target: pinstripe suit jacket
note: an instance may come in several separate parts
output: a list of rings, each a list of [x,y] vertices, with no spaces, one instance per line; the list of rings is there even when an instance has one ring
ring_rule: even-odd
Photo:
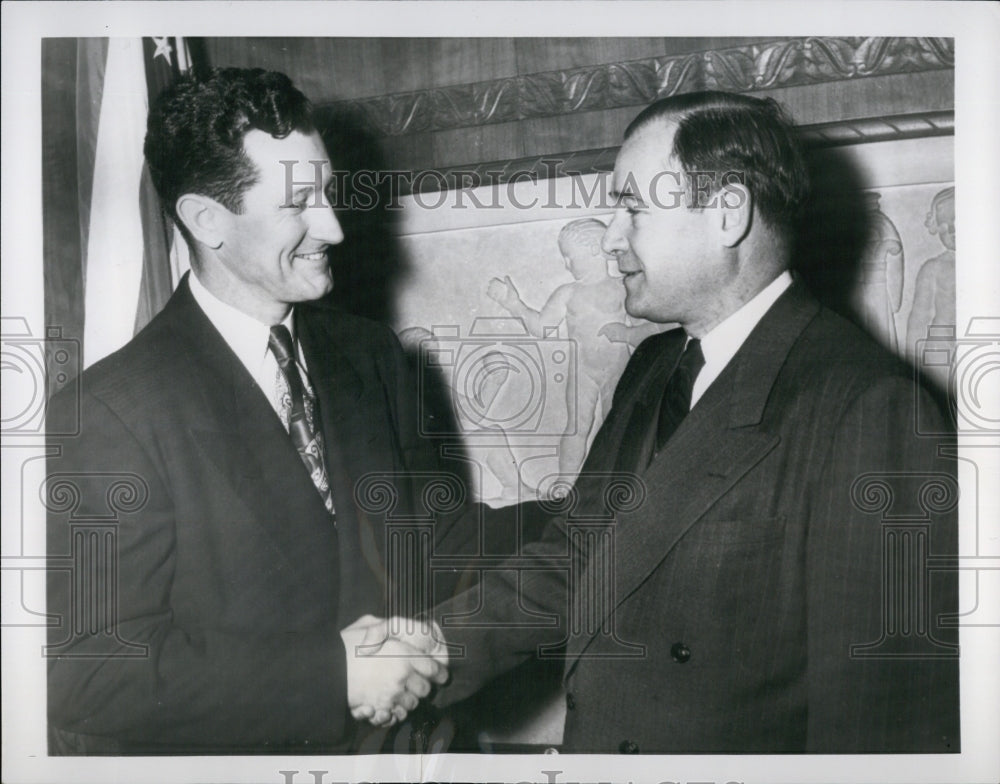
[[[914,599],[929,578],[931,603],[887,605],[882,553],[894,545],[877,502],[892,497],[884,512],[926,527],[934,554],[956,554],[956,518],[946,502],[929,508],[920,488],[947,487],[954,497],[953,463],[938,456],[938,441],[915,434],[915,410],[921,407],[925,422],[943,427],[940,415],[906,368],[849,323],[819,305],[796,283],[776,302],[647,469],[635,464],[637,449],[624,438],[630,417],[644,415],[654,428],[663,381],[685,344],[681,330],[652,337],[638,348],[618,384],[613,407],[591,450],[577,486],[581,497],[575,508],[552,519],[541,542],[525,549],[536,568],[520,570],[520,603],[516,570],[504,573],[481,608],[475,591],[441,605],[439,617],[476,612],[477,629],[444,621],[447,640],[465,648],[452,664],[453,682],[437,697],[440,704],[463,698],[487,680],[550,643],[564,642],[567,703],[564,750],[572,752],[958,752],[958,667],[953,634],[939,626],[939,613],[956,611],[955,574],[905,570]],[[632,467],[644,488],[644,501],[615,516],[612,555],[601,559],[586,549],[588,527],[606,513],[609,483],[601,474]],[[560,618],[557,632],[538,624],[529,612]],[[900,606],[920,623],[900,635]]]
[[[184,281],[165,308],[130,344],[84,373],[78,386],[63,391],[49,406],[50,432],[65,432],[80,409],[80,436],[52,439],[59,452],[49,462],[50,488],[73,485],[78,493],[72,510],[55,503],[49,518],[49,611],[59,623],[50,629],[49,724],[74,750],[163,753],[261,752],[343,750],[350,744],[355,726],[347,711],[344,648],[338,631],[365,613],[385,614],[384,521],[366,514],[355,497],[354,482],[366,473],[423,470],[433,461],[416,437],[414,394],[399,344],[385,327],[314,302],[296,307],[296,326],[319,402],[337,518],[335,528],[298,455],[265,396],[195,302]],[[91,555],[88,567],[101,580],[116,579],[115,606],[99,617],[78,606],[72,572],[64,570],[73,526],[114,512],[115,563]],[[123,478],[136,486],[136,501],[110,508],[109,484]],[[411,496],[403,478],[397,478],[401,510]]]

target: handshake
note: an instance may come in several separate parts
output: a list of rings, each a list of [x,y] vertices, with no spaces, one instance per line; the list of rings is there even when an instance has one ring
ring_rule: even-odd
[[[439,628],[436,622],[397,617],[382,619],[367,614],[340,631],[346,649],[347,699],[353,718],[381,727],[389,727],[403,720],[431,690],[431,683],[444,684],[448,677],[448,652]]]

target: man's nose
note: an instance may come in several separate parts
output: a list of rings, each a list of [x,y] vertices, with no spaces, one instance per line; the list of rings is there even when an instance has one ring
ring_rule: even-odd
[[[307,209],[310,220],[310,234],[312,238],[330,245],[338,244],[343,241],[344,237],[343,231],[332,207],[327,204],[322,207],[316,206]]]
[[[626,251],[628,246],[621,227],[620,211],[616,211],[613,216],[601,240],[601,248],[604,253],[608,255],[617,256]]]

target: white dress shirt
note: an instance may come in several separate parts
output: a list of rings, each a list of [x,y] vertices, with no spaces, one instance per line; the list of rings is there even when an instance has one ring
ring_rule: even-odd
[[[232,306],[220,300],[202,285],[192,269],[188,277],[191,293],[197,303],[264,393],[272,407],[280,419],[281,405],[278,392],[278,378],[279,368],[275,357],[268,347],[270,327]],[[301,348],[295,338],[293,308],[282,322],[288,328],[296,347],[297,362],[307,393],[312,393]]]
[[[695,380],[692,390],[691,407],[695,405],[711,384],[725,368],[761,319],[779,297],[792,283],[791,274],[786,270],[738,310],[717,325],[708,333],[701,338],[701,347],[705,363]]]

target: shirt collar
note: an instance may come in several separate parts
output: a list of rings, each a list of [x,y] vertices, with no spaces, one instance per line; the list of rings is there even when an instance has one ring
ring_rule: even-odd
[[[785,270],[769,284],[738,310],[729,316],[701,338],[701,348],[705,360],[705,364],[695,381],[692,392],[692,406],[725,368],[764,315],[793,281],[789,271]]]
[[[267,354],[270,326],[262,323],[238,309],[222,301],[202,285],[192,269],[188,277],[189,285],[193,297],[208,318],[253,377],[257,378]],[[287,327],[294,340],[295,335],[292,309],[281,323]]]

